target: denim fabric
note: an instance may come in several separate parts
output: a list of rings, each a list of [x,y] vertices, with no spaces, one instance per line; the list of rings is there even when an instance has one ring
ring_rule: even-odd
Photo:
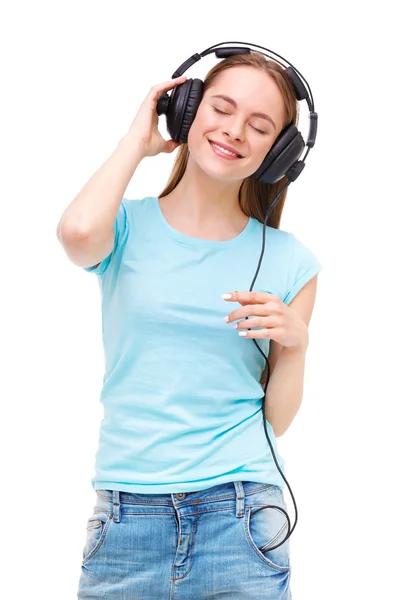
[[[198,492],[170,494],[141,494],[110,490],[96,490],[97,501],[87,523],[86,541],[83,552],[78,599],[153,600],[291,600],[290,583],[291,572],[288,540],[277,549],[268,552],[268,546],[276,545],[287,534],[287,519],[280,510],[272,508],[257,510],[268,505],[275,505],[287,509],[282,489],[274,485],[242,481],[215,486]]]

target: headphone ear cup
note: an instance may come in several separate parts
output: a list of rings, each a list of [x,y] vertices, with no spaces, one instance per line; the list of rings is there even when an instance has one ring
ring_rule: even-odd
[[[305,145],[302,135],[294,125],[290,124],[278,137],[266,156],[257,171],[250,176],[263,183],[275,183],[285,176],[290,169],[297,161],[303,152]]]
[[[182,84],[173,89],[171,96],[167,113],[167,128],[173,140],[182,143],[187,143],[188,134],[191,126],[194,120],[203,95],[204,84],[202,80],[198,79],[188,79]]]
[[[186,104],[183,110],[182,120],[179,141],[182,143],[187,143],[188,135],[191,126],[195,118],[199,106],[203,96],[204,84],[202,80],[198,79],[193,79],[191,88],[190,88]]]

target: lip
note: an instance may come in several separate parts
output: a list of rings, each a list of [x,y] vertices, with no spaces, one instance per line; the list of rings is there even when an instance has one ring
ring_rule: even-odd
[[[243,158],[243,157],[236,149],[218,141],[210,139],[208,139],[209,143],[213,143],[217,144],[223,148],[236,154],[239,158]]]

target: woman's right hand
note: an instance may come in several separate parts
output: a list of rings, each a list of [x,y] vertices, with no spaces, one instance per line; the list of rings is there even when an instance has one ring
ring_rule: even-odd
[[[159,118],[156,109],[158,100],[162,93],[167,91],[182,83],[186,80],[186,75],[182,76],[154,86],[150,90],[148,94],[142,103],[139,110],[136,115],[125,138],[131,139],[133,144],[139,144],[140,152],[143,157],[154,156],[162,152],[167,153],[173,152],[181,144],[170,139],[166,141],[161,135],[158,129],[158,124]]]

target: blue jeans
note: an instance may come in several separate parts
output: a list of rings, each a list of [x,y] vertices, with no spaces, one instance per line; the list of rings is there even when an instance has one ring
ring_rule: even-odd
[[[78,599],[153,600],[291,600],[290,575],[289,540],[274,550],[268,552],[268,546],[276,545],[287,534],[287,519],[281,511],[273,508],[256,510],[271,504],[287,509],[282,490],[274,485],[243,481],[214,486],[202,491],[172,494],[142,494],[108,490],[96,490],[97,500],[88,522],[79,583]]]

